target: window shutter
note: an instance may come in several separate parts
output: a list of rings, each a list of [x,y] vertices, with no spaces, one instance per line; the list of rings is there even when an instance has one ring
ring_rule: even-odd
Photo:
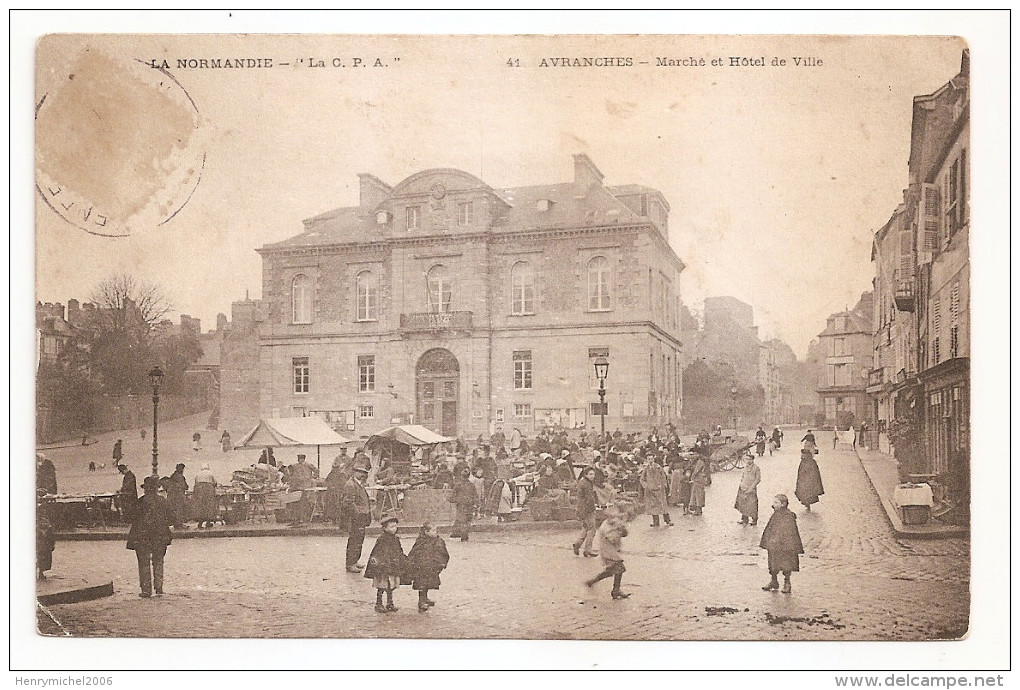
[[[919,209],[920,217],[919,228],[923,234],[923,246],[925,252],[930,253],[937,251],[938,247],[938,239],[941,228],[941,199],[939,186],[931,184],[922,184],[922,197]]]

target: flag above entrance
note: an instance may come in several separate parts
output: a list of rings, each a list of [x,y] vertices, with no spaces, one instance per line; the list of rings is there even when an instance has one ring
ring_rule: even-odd
[[[456,439],[440,435],[420,425],[401,425],[385,429],[373,435],[369,442],[376,438],[384,438],[396,441],[409,446],[424,446],[456,441]]]
[[[294,417],[287,418],[262,419],[255,428],[244,437],[234,449],[249,449],[271,447],[304,446],[342,445],[349,443],[350,439],[344,437],[334,431],[322,419],[315,417]]]

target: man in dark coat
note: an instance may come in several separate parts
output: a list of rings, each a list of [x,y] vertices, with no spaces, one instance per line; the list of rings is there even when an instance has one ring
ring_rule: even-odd
[[[598,555],[591,550],[596,531],[595,516],[597,501],[594,485],[596,470],[590,467],[586,469],[582,477],[577,484],[577,515],[582,524],[581,531],[572,546],[575,555],[580,555],[582,546],[584,557],[593,557]]]
[[[456,505],[456,518],[451,535],[452,539],[459,537],[462,541],[468,541],[471,522],[478,504],[478,497],[476,489],[469,480],[469,472],[463,471],[455,481],[449,501]]]
[[[57,494],[57,489],[56,471],[53,464],[44,453],[37,453],[36,457],[37,461],[37,491],[47,494]]]
[[[118,439],[115,443],[113,447],[112,453],[112,457],[114,464],[119,466],[123,456],[122,445],[122,440]]]
[[[346,550],[346,571],[353,573],[361,572],[363,568],[358,562],[362,554],[362,549],[365,537],[365,528],[371,524],[371,503],[364,485],[369,472],[368,468],[361,465],[354,467],[353,475],[344,485],[341,497],[341,522],[348,525],[349,534]]]
[[[788,507],[789,500],[783,493],[775,496],[772,505],[774,512],[764,530],[760,542],[760,547],[768,551],[768,566],[771,580],[762,588],[765,592],[779,590],[778,573],[783,571],[784,577],[783,594],[792,592],[790,578],[791,572],[799,570],[799,554],[805,553],[797,525],[796,515]]]
[[[175,466],[175,470],[167,479],[165,488],[172,512],[174,520],[173,526],[178,529],[182,529],[186,518],[185,501],[185,495],[189,488],[189,485],[184,475],[185,464],[179,463]]]
[[[137,484],[135,476],[125,464],[118,464],[118,471],[123,475],[122,484],[119,494],[121,513],[124,520],[132,523],[136,515],[136,509],[138,502]]]
[[[144,494],[128,535],[127,548],[136,552],[141,592],[140,597],[151,598],[154,588],[156,596],[163,594],[163,580],[164,560],[167,547],[172,542],[172,534],[170,529],[173,519],[169,503],[166,499],[158,495],[159,481],[155,476],[148,476],[143,483]]]
[[[419,593],[419,612],[425,612],[430,607],[435,605],[435,601],[428,598],[428,590],[437,589],[441,586],[440,573],[446,567],[450,559],[448,551],[444,541],[438,534],[434,525],[427,522],[422,527],[419,536],[408,555],[408,571],[405,575],[413,586]]]

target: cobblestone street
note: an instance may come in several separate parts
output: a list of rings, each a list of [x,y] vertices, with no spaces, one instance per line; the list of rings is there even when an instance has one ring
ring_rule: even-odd
[[[762,459],[761,520],[757,527],[739,525],[733,503],[740,470],[716,473],[703,517],[673,515],[676,527],[650,528],[648,516],[637,517],[623,546],[627,569],[622,587],[634,595],[625,601],[611,601],[607,580],[588,592],[581,581],[600,570],[601,560],[575,557],[571,551],[572,531],[478,533],[468,543],[448,539],[451,561],[431,612],[419,614],[411,587],[403,587],[394,594],[399,613],[382,615],[373,612],[374,591],[369,580],[343,571],[344,537],[280,537],[177,540],[168,550],[165,597],[139,599],[134,556],[121,542],[59,542],[54,557],[56,577],[113,578],[117,592],[110,598],[49,608],[59,627],[42,614],[38,622],[43,633],[84,636],[227,637],[358,637],[673,640],[913,640],[958,638],[967,632],[969,617],[969,547],[966,538],[925,541],[896,539],[852,448],[826,449],[818,456],[826,493],[810,513],[793,500],[806,551],[790,595],[761,591],[768,577],[759,541],[774,493],[793,495],[799,446],[791,433],[783,450]],[[403,539],[405,551],[413,544],[413,536]],[[374,540],[367,539],[363,563]]]

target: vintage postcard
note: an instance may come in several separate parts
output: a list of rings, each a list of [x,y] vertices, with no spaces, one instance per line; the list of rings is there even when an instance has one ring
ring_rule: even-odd
[[[956,641],[971,635],[971,51],[966,39],[949,36],[51,34],[38,40],[35,57],[37,629],[41,636],[144,638],[375,638],[614,641]]]

